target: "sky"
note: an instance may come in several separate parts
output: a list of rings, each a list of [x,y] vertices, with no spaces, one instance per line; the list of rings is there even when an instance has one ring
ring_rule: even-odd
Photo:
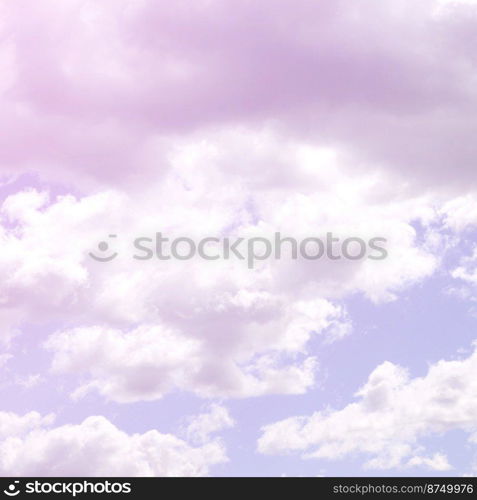
[[[0,476],[474,476],[477,472],[477,101],[477,3],[467,0],[182,0],[0,0]],[[348,238],[385,241],[385,258],[294,255],[287,247],[280,256],[262,254],[278,233],[284,238],[325,240],[329,232],[338,239],[334,251]],[[238,257],[158,259],[154,247],[157,234],[196,242],[209,238],[207,252],[219,251],[223,241],[258,241],[253,265]],[[149,250],[137,255],[139,238]]]

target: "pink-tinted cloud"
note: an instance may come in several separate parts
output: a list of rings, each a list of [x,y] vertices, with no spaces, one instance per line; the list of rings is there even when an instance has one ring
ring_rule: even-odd
[[[353,154],[355,166],[363,162],[378,168],[412,172],[428,182],[435,182],[436,175],[444,177],[446,184],[472,180],[475,124],[465,110],[475,109],[476,97],[472,84],[474,58],[469,39],[458,33],[472,26],[476,15],[474,6],[459,5],[443,8],[440,2],[395,0],[391,8],[376,0],[360,2],[299,0],[249,1],[150,2],[70,0],[63,2],[19,0],[2,6],[4,14],[0,52],[6,78],[3,85],[1,163],[9,171],[34,167],[72,181],[71,170],[110,185],[121,179],[138,182],[147,178],[147,171],[164,171],[168,167],[164,149],[170,135],[226,124],[251,124],[293,131],[316,144],[335,145]]]

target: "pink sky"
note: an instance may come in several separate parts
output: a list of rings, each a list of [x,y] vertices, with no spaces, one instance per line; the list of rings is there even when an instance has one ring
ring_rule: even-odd
[[[186,0],[14,0],[0,4],[0,308],[1,342],[0,475],[11,475],[472,475],[477,471],[477,356],[474,351],[477,273],[476,72],[477,5],[469,0]],[[253,270],[239,260],[137,261],[126,257],[129,242],[160,232],[197,239],[205,237],[269,237],[276,232],[299,238],[336,233],[342,237],[387,238],[389,255],[384,261],[264,260]],[[87,255],[106,239],[119,256],[107,264],[96,262]]]

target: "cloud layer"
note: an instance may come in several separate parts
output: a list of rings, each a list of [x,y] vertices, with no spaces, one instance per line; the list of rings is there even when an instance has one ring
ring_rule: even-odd
[[[476,442],[475,353],[464,359],[434,363],[425,377],[412,378],[404,367],[387,361],[375,330],[386,340],[390,321],[402,323],[415,345],[433,340],[427,349],[445,360],[469,340],[477,280],[475,233],[477,222],[475,40],[476,2],[443,0],[361,0],[177,0],[173,2],[145,0],[18,0],[0,5],[0,347],[0,369],[7,380],[0,390],[10,395],[0,418],[0,472],[4,474],[55,475],[207,475],[214,464],[226,464],[225,444],[214,433],[238,427],[237,456],[254,450],[257,429],[267,422],[257,448],[263,454],[341,460],[359,456],[371,470],[427,467],[437,474],[455,470],[446,450],[422,444],[457,428]],[[291,258],[286,248],[281,259],[258,260],[253,270],[242,260],[133,260],[131,243],[138,237],[153,238],[158,231],[169,237],[268,238],[323,238],[329,231],[339,238],[385,238],[388,256],[384,261]],[[332,366],[351,345],[369,377],[352,402],[341,400],[341,409],[330,409],[325,389]],[[181,437],[159,432],[146,414],[137,419],[140,433],[129,433],[114,425],[116,411],[122,423],[146,405],[172,420],[207,399],[208,410],[184,423]],[[447,313],[455,318],[454,343],[433,331],[443,295]],[[420,290],[434,309],[426,318],[412,308],[410,296]],[[84,416],[82,423],[54,425],[52,413]],[[105,264],[90,257],[105,246],[118,257]],[[310,416],[296,417],[294,408],[323,408]],[[20,387],[31,396],[31,409],[13,392]],[[226,399],[238,409],[241,417],[232,416],[221,402]],[[347,364],[350,377],[359,369]]]

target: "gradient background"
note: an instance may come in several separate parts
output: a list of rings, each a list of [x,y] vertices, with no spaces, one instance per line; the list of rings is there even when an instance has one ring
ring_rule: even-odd
[[[474,475],[477,470],[477,353],[476,349],[477,225],[477,4],[471,1],[429,0],[0,0],[0,397],[0,471],[1,475],[160,476]],[[250,271],[241,261],[135,261],[126,257],[128,241],[157,232],[194,238],[267,236],[277,232],[299,238],[333,232],[341,237],[387,237],[389,256],[385,261],[266,260]],[[97,263],[87,255],[112,233],[119,236],[110,246],[120,255],[109,263]]]

